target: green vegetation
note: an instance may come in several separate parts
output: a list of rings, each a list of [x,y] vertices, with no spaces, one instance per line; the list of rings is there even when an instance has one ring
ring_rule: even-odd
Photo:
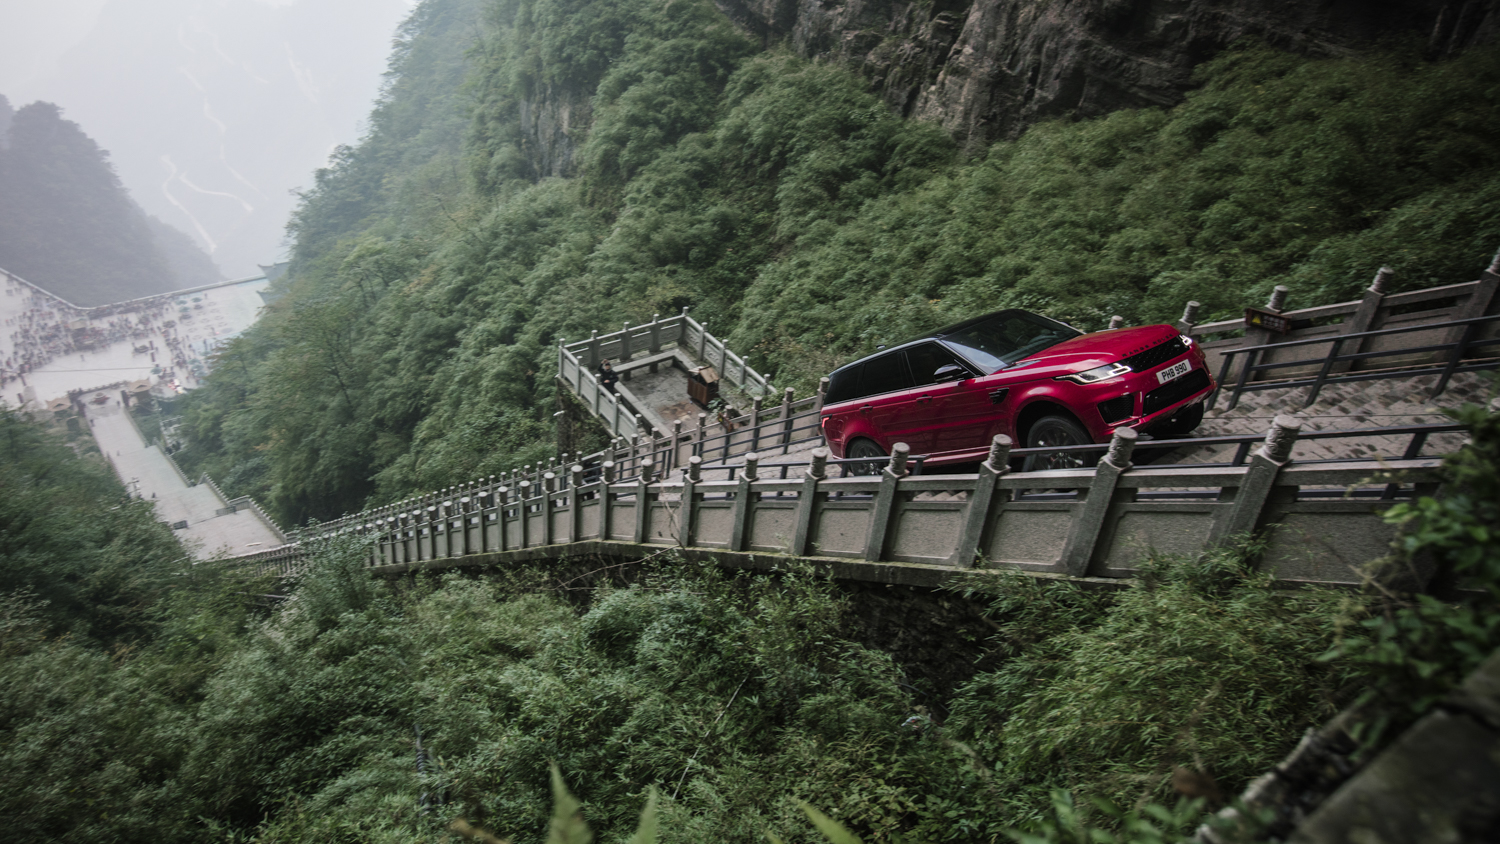
[[[1409,536],[1403,565],[1432,560],[1477,592],[1450,600],[1271,589],[1245,549],[1150,561],[1139,589],[1107,595],[983,571],[965,586],[995,625],[993,662],[940,702],[920,696],[892,657],[854,638],[849,596],[794,564],[773,575],[734,575],[667,557],[386,583],[367,576],[357,544],[329,542],[286,602],[227,568],[187,565],[165,531],[96,467],[7,416],[0,537],[8,564],[0,615],[0,810],[17,840],[448,841],[502,834],[516,841],[716,841],[861,839],[867,842],[1173,840],[1365,687],[1426,706],[1496,643],[1495,415],[1471,409],[1476,444],[1453,462],[1454,494],[1393,510]],[[704,0],[423,0],[402,32],[368,137],[320,171],[291,224],[296,260],[270,315],[221,354],[209,384],[182,401],[185,468],[264,501],[288,524],[332,515],[543,459],[554,450],[556,340],[690,306],[781,384],[806,386],[841,360],[912,331],[1000,305],[1024,305],[1093,327],[1115,312],[1135,321],[1175,317],[1188,297],[1226,314],[1285,282],[1300,304],[1348,298],[1386,263],[1407,288],[1468,278],[1500,240],[1500,53],[1479,51],[1439,65],[1399,52],[1313,62],[1246,45],[1202,68],[1199,89],[1180,106],[1042,126],[967,161],[937,129],[895,118],[845,70],[757,49]],[[1200,797],[1168,809],[1184,776]]]
[[[653,825],[656,842],[776,839],[807,844],[838,828],[799,807],[810,805],[865,842],[1006,841],[1026,830],[1032,841],[1172,841],[1284,755],[1302,734],[1369,687],[1387,695],[1389,723],[1406,723],[1496,646],[1497,582],[1492,533],[1499,416],[1465,408],[1476,442],[1451,460],[1454,495],[1392,509],[1408,528],[1408,552],[1437,547],[1472,591],[1454,604],[1420,596],[1405,608],[1384,607],[1384,596],[1315,589],[1277,591],[1246,562],[1255,548],[1149,561],[1137,589],[1107,594],[1000,572],[976,572],[964,586],[996,627],[986,664],[941,702],[922,694],[889,655],[851,638],[851,597],[791,562],[775,575],[736,574],[670,557],[620,563],[582,559],[474,579],[458,574],[396,582],[374,580],[363,568],[364,548],[348,539],[326,542],[287,602],[259,599],[270,587],[216,565],[190,565],[141,503],[130,504],[99,466],[8,415],[0,421],[7,506],[0,519],[8,572],[0,610],[0,805],[11,840],[453,841],[489,830],[523,844],[563,827],[564,841],[621,841]],[[551,791],[553,764],[581,803],[581,817]],[[1196,797],[1169,810],[1186,776]]]
[[[96,306],[208,283],[221,278],[221,273],[188,236],[143,212],[126,193],[107,156],[74,122],[63,119],[61,110],[51,103],[35,102],[12,112],[8,101],[0,96],[0,266],[78,306]]]
[[[1500,51],[1478,51],[1438,64],[1404,51],[1314,62],[1246,44],[1200,68],[1199,87],[1177,108],[1128,111],[1088,122],[1043,124],[968,161],[936,127],[897,118],[844,69],[756,48],[706,0],[425,0],[402,31],[386,91],[359,146],[340,149],[306,195],[289,228],[296,247],[283,298],[263,322],[224,353],[211,385],[185,401],[188,467],[263,502],[285,523],[324,519],[555,455],[555,342],[690,307],[778,384],[806,389],[836,364],[914,331],[1004,305],[1026,306],[1093,328],[1117,313],[1134,322],[1176,318],[1188,298],[1226,316],[1284,282],[1298,305],[1349,299],[1386,263],[1404,289],[1470,279],[1500,241]]]

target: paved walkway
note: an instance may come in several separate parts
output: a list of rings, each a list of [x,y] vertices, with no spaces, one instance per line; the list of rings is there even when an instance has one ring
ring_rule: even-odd
[[[1228,396],[1222,396],[1192,437],[1263,435],[1279,413],[1302,419],[1303,433],[1453,422],[1441,410],[1470,402],[1483,405],[1489,401],[1488,381],[1476,373],[1461,373],[1453,377],[1444,393],[1432,399],[1427,398],[1438,376],[1326,384],[1317,402],[1303,410],[1307,388],[1276,389],[1243,394],[1234,410],[1224,410]],[[1358,440],[1299,440],[1292,454],[1295,460],[1362,459],[1402,456],[1410,436],[1365,438]],[[1227,461],[1233,457],[1235,446],[1181,450],[1155,462],[1207,463]],[[1456,450],[1464,443],[1465,435],[1459,433],[1430,437],[1423,454],[1440,455]]]
[[[230,513],[218,514],[229,506],[209,484],[190,485],[179,473],[172,461],[156,446],[147,446],[117,400],[101,405],[88,405],[86,414],[96,440],[123,483],[141,498],[154,501],[159,519],[169,524],[187,522],[187,526],[176,533],[196,559],[205,560],[252,552],[282,544],[280,537],[252,510],[244,509]]]

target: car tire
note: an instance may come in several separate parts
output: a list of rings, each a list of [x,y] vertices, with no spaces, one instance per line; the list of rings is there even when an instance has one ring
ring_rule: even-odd
[[[1180,409],[1171,419],[1157,427],[1153,433],[1159,438],[1166,439],[1175,439],[1185,437],[1198,427],[1204,418],[1205,408],[1205,402],[1199,402],[1189,407]]]
[[[874,442],[868,439],[859,438],[850,442],[845,450],[845,459],[880,458],[887,454]],[[849,466],[850,473],[856,475],[874,475],[879,473],[881,468],[878,464],[866,463]]]
[[[1050,415],[1038,419],[1028,430],[1026,438],[1026,448],[1044,448],[1052,446],[1085,445],[1093,442],[1084,428],[1070,417],[1059,415]],[[1023,464],[1023,471],[1029,472],[1053,469],[1078,468],[1093,465],[1100,457],[1096,454],[1060,453],[1055,452],[1028,455]]]

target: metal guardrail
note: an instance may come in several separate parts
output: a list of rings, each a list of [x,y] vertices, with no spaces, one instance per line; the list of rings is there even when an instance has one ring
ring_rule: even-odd
[[[1311,406],[1327,382],[1361,381],[1432,374],[1440,376],[1431,393],[1434,397],[1442,392],[1454,373],[1500,368],[1500,356],[1465,362],[1465,355],[1476,349],[1500,345],[1500,338],[1480,338],[1482,326],[1500,321],[1500,314],[1428,323],[1325,337],[1309,338],[1224,350],[1218,381],[1221,387],[1207,400],[1210,410],[1217,400],[1237,355],[1243,355],[1238,378],[1230,391],[1226,410],[1233,409],[1244,392],[1311,386],[1303,407]],[[1416,332],[1429,332],[1451,328],[1459,338],[1451,342],[1349,353],[1340,353],[1346,343]],[[1361,372],[1334,372],[1340,365],[1398,356],[1407,357],[1436,352],[1448,352],[1444,361],[1430,365]],[[1331,351],[1322,357],[1257,363],[1257,358],[1290,348],[1331,344]],[[1303,368],[1319,364],[1317,375],[1312,378],[1253,381],[1254,375],[1280,369]]]

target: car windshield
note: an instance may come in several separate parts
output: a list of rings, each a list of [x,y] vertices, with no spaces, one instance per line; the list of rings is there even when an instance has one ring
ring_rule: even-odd
[[[988,374],[1010,366],[1030,355],[1082,334],[1066,325],[1036,314],[1018,310],[1007,310],[942,337],[943,342],[981,368]]]

